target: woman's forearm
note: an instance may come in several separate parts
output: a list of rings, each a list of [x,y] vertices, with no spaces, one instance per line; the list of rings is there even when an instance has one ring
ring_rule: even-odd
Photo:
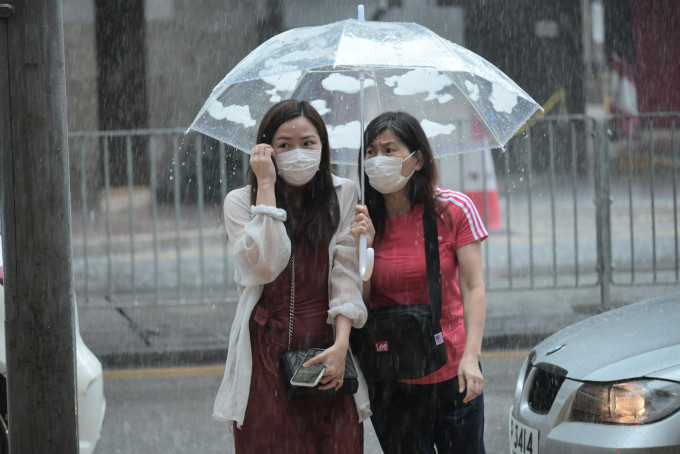
[[[340,314],[335,317],[336,335],[335,344],[341,346],[342,346],[346,349],[349,345],[349,338],[351,330],[352,324],[352,320],[345,316]]]
[[[276,200],[274,188],[274,184],[263,183],[265,184],[258,184],[257,194],[256,199],[256,205],[276,206]]]
[[[464,315],[464,322],[466,334],[466,341],[464,355],[473,355],[478,361],[481,354],[482,344],[486,313],[485,294],[484,285],[470,289],[469,293],[463,297]]]

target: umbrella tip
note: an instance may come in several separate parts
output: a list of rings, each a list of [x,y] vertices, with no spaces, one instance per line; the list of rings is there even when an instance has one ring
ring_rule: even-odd
[[[363,21],[365,20],[364,11],[364,6],[365,5],[361,4],[359,5],[358,6],[358,19],[359,21]]]

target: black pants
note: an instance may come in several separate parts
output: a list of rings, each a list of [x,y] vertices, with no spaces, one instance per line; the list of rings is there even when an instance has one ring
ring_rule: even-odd
[[[448,381],[430,385],[413,385],[396,382],[369,382],[369,391],[373,415],[371,420],[382,448],[385,454],[434,454],[436,444],[438,454],[454,453],[459,454],[485,454],[483,437],[484,427],[484,407],[483,394],[466,404],[463,403],[464,393],[458,393],[458,381],[457,377]]]

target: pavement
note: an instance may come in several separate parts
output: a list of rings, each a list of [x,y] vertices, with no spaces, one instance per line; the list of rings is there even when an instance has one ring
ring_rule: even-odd
[[[86,344],[100,360],[105,369],[150,368],[219,364],[226,360],[229,333],[236,307],[234,303],[199,306],[134,307],[121,309],[107,308],[79,308],[79,327],[81,335]],[[529,349],[539,341],[562,328],[603,311],[599,303],[599,287],[561,290],[487,291],[487,312],[482,352]],[[612,308],[659,295],[680,291],[680,284],[632,287],[612,287],[611,294]]]

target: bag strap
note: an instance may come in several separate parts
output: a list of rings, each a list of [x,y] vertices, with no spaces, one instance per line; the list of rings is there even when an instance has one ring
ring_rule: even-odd
[[[439,249],[438,239],[437,222],[436,215],[426,213],[425,207],[423,207],[423,223],[428,281],[428,287],[433,321],[439,324],[441,317],[441,302],[442,298],[441,287],[441,279]]]
[[[290,350],[294,325],[294,318],[295,284],[295,253],[293,252],[290,259],[291,265],[291,288],[290,293],[289,316],[288,343],[288,350]]]

